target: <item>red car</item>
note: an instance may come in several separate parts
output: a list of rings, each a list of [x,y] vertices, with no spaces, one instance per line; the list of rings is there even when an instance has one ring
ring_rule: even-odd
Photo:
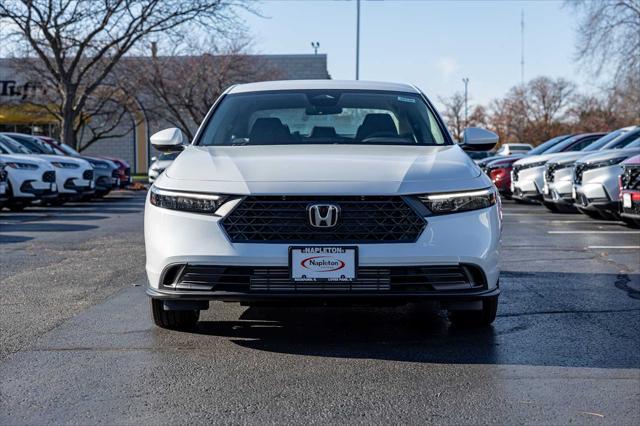
[[[510,156],[506,156],[481,165],[482,170],[488,175],[502,196],[508,200],[511,196],[511,172],[513,163],[522,158],[522,155],[514,155]]]
[[[623,172],[619,178],[620,186],[621,216],[624,221],[628,224],[635,227],[640,227],[640,155],[629,158],[622,163]]]

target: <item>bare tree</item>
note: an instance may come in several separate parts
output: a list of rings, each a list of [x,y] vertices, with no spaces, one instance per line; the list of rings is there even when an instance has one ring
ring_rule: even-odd
[[[538,77],[527,83],[527,114],[532,125],[538,127],[538,135],[544,140],[551,138],[558,128],[557,124],[565,112],[575,88],[574,84],[566,80],[559,78],[554,80],[548,77]]]
[[[578,33],[577,55],[580,62],[590,66],[596,75],[600,74],[608,66],[612,67],[617,79],[624,79],[630,76],[640,76],[640,0],[590,1],[566,0],[566,4],[580,14],[580,22]]]
[[[29,61],[33,68],[50,88],[56,99],[55,107],[48,106],[60,120],[62,141],[78,148],[78,134],[85,109],[91,101],[102,102],[97,95],[101,87],[114,83],[107,81],[117,64],[143,40],[148,37],[166,38],[177,34],[189,24],[195,24],[209,30],[221,30],[234,21],[236,7],[241,4],[231,0],[106,0],[102,1],[86,0],[62,1],[40,0],[1,0],[0,5],[0,23],[9,33],[9,39],[16,43],[16,52],[25,47],[24,56],[37,59]]]
[[[443,116],[452,135],[455,140],[462,140],[464,128],[464,102],[465,104],[464,96],[461,92],[457,92],[448,97],[440,97],[439,100],[444,107]]]
[[[138,60],[134,59],[125,61],[128,75],[136,76],[129,80],[130,86],[127,91],[135,94],[140,98],[146,99],[145,108],[147,115],[156,121],[163,121],[181,129],[192,140],[196,129],[202,121],[215,100],[230,86],[234,84],[277,79],[281,77],[281,72],[269,63],[256,56],[248,54],[249,40],[245,37],[236,35],[222,46],[217,46],[213,40],[200,43],[196,41],[189,43],[188,52],[175,50],[166,56],[155,56],[151,59]]]

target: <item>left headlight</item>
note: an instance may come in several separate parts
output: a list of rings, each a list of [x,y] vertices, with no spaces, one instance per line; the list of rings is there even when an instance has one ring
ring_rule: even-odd
[[[65,162],[60,162],[56,161],[51,163],[54,167],[68,169],[76,169],[80,167],[78,164]]]
[[[97,169],[107,169],[109,168],[109,164],[105,162],[91,161],[90,162],[91,166]]]
[[[214,214],[220,207],[230,197],[226,195],[212,194],[193,193],[172,191],[160,189],[152,186],[150,190],[150,203],[155,206],[162,208],[197,213]]]
[[[423,204],[435,215],[461,212],[486,208],[491,206],[497,203],[497,195],[493,187],[481,190],[441,194],[422,195],[418,197]]]

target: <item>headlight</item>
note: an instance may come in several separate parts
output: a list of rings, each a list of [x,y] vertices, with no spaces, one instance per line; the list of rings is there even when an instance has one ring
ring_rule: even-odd
[[[6,165],[15,169],[31,170],[35,170],[38,169],[38,166],[34,164],[27,163],[9,162]]]
[[[628,157],[624,156],[626,157],[620,157],[614,158],[607,160],[601,161],[588,164],[588,168],[590,169],[610,166],[618,164],[625,160]]]
[[[198,213],[214,214],[218,209],[229,197],[225,195],[181,192],[170,191],[157,188],[152,186],[150,190],[150,201],[152,205],[163,208]]]
[[[418,197],[420,201],[435,215],[460,212],[487,208],[497,203],[497,197],[495,191],[491,188],[481,190],[464,192],[442,194],[422,195]]]
[[[91,161],[90,162],[90,163],[94,168],[99,169],[108,169],[109,167],[108,163],[103,162]]]
[[[55,167],[59,168],[72,169],[76,169],[80,167],[80,166],[74,163],[60,162],[52,162],[51,164]]]

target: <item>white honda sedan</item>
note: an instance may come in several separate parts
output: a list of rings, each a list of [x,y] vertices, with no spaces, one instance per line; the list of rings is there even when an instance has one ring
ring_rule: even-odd
[[[233,301],[245,304],[394,304],[436,299],[449,311],[451,320],[486,325],[495,320],[499,290],[498,254],[501,229],[501,207],[494,185],[462,149],[487,151],[497,143],[497,135],[482,129],[468,128],[461,146],[454,144],[443,122],[428,99],[414,85],[324,80],[251,83],[232,87],[216,101],[190,144],[184,144],[179,129],[166,129],[150,137],[154,147],[161,151],[183,150],[170,167],[156,179],[147,196],[145,216],[146,267],[154,322],[161,327],[179,329],[193,327],[210,301]]]

